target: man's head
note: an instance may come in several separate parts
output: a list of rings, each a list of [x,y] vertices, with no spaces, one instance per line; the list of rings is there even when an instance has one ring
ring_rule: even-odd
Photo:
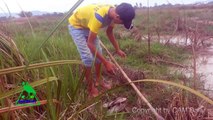
[[[124,24],[124,25],[126,29],[131,29],[133,27],[132,22],[133,18],[134,20],[135,15],[135,11],[131,4],[126,3],[122,3],[116,7],[115,10],[115,17],[113,19],[116,24]]]

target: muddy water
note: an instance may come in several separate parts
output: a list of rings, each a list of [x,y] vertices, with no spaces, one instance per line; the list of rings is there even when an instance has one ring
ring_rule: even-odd
[[[207,50],[202,50],[199,56],[198,63],[198,72],[204,76],[200,78],[205,81],[205,89],[209,89],[212,90],[212,94],[213,92],[213,44],[212,46],[206,49]]]
[[[175,36],[173,37],[169,36],[165,36],[159,41],[164,44],[168,42],[173,44],[180,45],[190,45],[191,44],[190,39],[185,40],[187,39],[181,36]]]
[[[207,92],[211,94],[212,97],[213,93],[213,44],[210,47],[206,48],[203,50],[198,52],[197,65],[197,73],[198,73],[200,77],[201,75],[200,79],[204,82],[204,89],[209,90],[211,90]],[[189,45],[191,44],[189,38],[186,42],[186,38],[185,38],[181,36],[177,36],[173,37],[169,37],[165,38],[160,41],[162,43],[166,43],[170,38],[169,42],[178,45]],[[188,77],[192,77],[193,73],[193,71],[192,70],[188,71],[187,69],[187,72],[184,70],[180,70],[183,72],[184,71],[185,73]],[[192,66],[192,61],[191,64]],[[212,42],[213,43],[213,39]]]

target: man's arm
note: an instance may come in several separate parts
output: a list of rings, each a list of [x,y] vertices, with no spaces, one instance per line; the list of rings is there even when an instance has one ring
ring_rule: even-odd
[[[126,55],[119,47],[119,46],[116,40],[115,39],[113,32],[113,27],[111,26],[109,26],[106,31],[106,33],[110,41],[114,47],[116,51],[116,53],[122,57],[125,57]]]
[[[95,38],[96,40],[97,34],[91,31],[90,32],[88,37],[88,41],[87,44],[92,53],[92,54],[96,55],[96,57],[100,59],[100,60],[104,65],[105,66],[107,71],[113,74],[114,74],[115,65],[112,63],[108,61],[100,54],[96,48],[96,45],[95,47],[94,42]]]

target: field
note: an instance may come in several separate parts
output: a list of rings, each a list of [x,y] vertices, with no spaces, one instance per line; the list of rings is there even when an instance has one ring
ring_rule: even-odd
[[[0,65],[0,119],[6,120],[9,119],[40,119],[45,120],[66,119],[93,120],[97,119],[116,120],[129,119],[127,120],[150,119],[155,119],[155,116],[150,112],[143,112],[149,109],[146,104],[140,99],[132,88],[127,84],[125,79],[119,71],[114,75],[110,75],[104,71],[103,77],[113,84],[113,89],[105,92],[96,98],[88,99],[88,95],[86,91],[86,85],[84,82],[84,70],[80,60],[80,57],[69,33],[67,20],[61,24],[51,36],[50,33],[64,16],[34,16],[29,18],[18,18],[0,22],[0,48],[1,52]],[[182,7],[166,7],[162,8],[156,7],[150,9],[148,14],[148,8],[139,8],[136,10],[135,27],[132,31],[127,31],[122,26],[118,26],[115,31],[115,35],[121,48],[128,55],[125,59],[114,56],[129,77],[134,81],[148,79],[158,79],[177,83],[181,85],[187,86],[201,92],[210,98],[206,92],[202,92],[204,84],[199,79],[199,74],[196,73],[196,56],[202,48],[205,48],[211,45],[209,41],[213,38],[212,34],[213,32],[213,10],[209,7]],[[180,86],[174,86],[157,82],[138,82],[136,85],[154,108],[161,108],[157,111],[166,119],[171,119],[180,120],[186,118],[192,119],[207,118],[210,113],[208,109],[212,108],[212,104],[207,100],[181,88]],[[35,89],[37,97],[41,105],[32,107],[28,106],[16,106],[16,102],[22,90],[21,84],[23,81],[28,82]],[[171,40],[172,36],[183,36],[186,40],[191,40],[189,44],[181,45],[173,44]],[[107,38],[103,30],[100,34],[100,38],[113,54],[114,50]],[[174,108],[191,108],[196,109],[195,114],[191,111],[184,113],[181,111],[174,111]],[[193,76],[188,77],[184,72],[178,72],[182,69],[191,69]],[[107,103],[116,100],[125,100],[123,102],[106,107]],[[166,39],[166,42],[162,43],[161,39]],[[107,54],[104,50],[104,54],[108,58]],[[149,46],[147,41],[151,41]],[[161,109],[167,110],[166,112]]]

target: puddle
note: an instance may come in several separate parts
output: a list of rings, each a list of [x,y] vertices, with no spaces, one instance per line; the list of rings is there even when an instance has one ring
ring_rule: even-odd
[[[199,52],[197,60],[197,73],[200,75],[202,75],[201,80],[202,81],[206,84],[204,84],[204,89],[209,90],[208,93],[212,93],[211,96],[213,96],[213,49],[213,45]],[[181,45],[190,45],[191,42],[188,38],[187,42],[186,40],[187,39],[182,36],[174,36],[176,37],[172,37],[169,42],[174,44]],[[184,72],[188,77],[192,77],[193,73],[193,70],[190,70],[186,72],[185,70],[178,70]],[[170,37],[164,37],[166,38],[159,41],[162,43],[166,43],[169,38]],[[191,64],[192,66],[192,63]]]
[[[165,36],[164,38],[159,41],[164,44],[169,41],[169,43],[180,45],[190,45],[191,43],[190,38],[189,40],[188,38],[186,42],[186,37],[185,39],[183,36],[175,36],[173,37],[169,36]]]
[[[199,63],[198,68],[198,72],[202,74],[203,75],[205,76],[201,79],[205,81],[205,89],[208,89],[213,90],[213,46],[211,46],[211,47],[204,51],[201,51],[200,56],[199,54],[198,65]]]

